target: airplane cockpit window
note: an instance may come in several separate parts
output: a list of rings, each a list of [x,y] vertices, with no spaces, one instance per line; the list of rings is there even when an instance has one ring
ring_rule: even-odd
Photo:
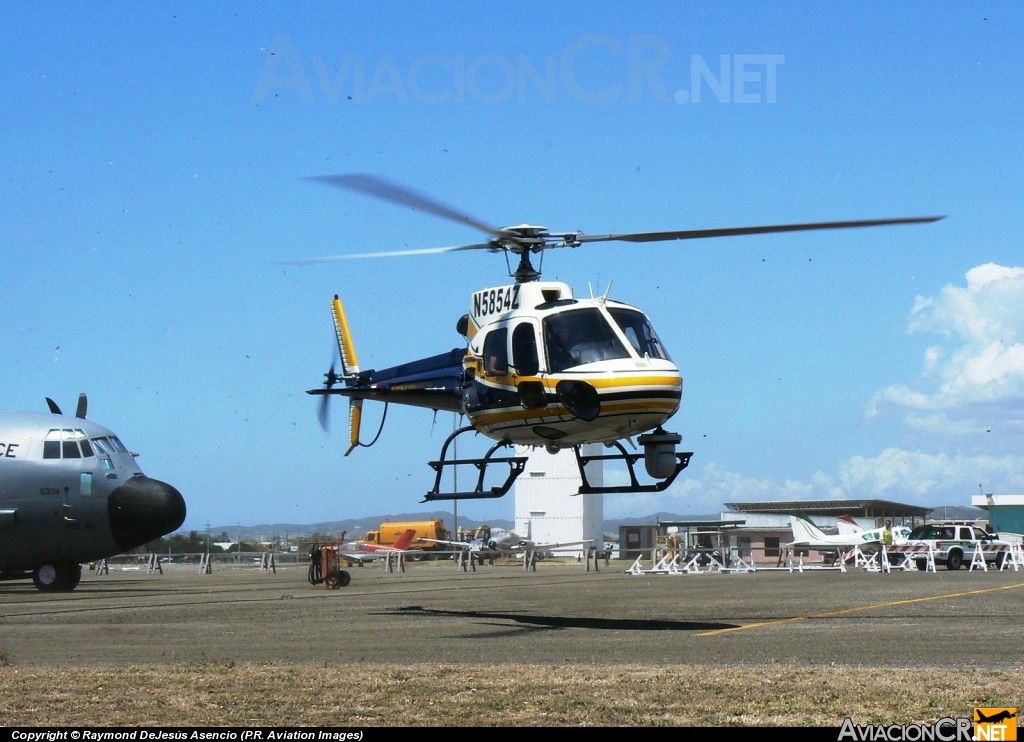
[[[633,347],[641,357],[669,360],[668,354],[647,318],[640,312],[633,310],[621,308],[610,308],[609,312]]]
[[[51,429],[48,433],[44,442],[43,459],[54,459],[87,458],[95,455],[92,447],[85,433],[80,429]]]
[[[115,436],[100,436],[92,439],[92,443],[96,446],[97,450],[104,454],[111,455],[118,453],[128,453],[127,449],[121,441]]]
[[[110,457],[115,451],[114,447],[109,438],[103,436],[90,439],[101,461],[102,468],[106,470],[112,470],[114,467]]]
[[[50,430],[44,443],[44,459],[61,459],[61,430]]]
[[[577,310],[564,312],[547,317],[544,321],[544,335],[550,372],[557,372],[573,366],[605,360],[631,357],[601,312],[596,307]]]

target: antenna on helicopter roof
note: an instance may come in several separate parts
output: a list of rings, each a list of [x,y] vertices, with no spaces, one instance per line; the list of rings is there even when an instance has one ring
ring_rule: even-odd
[[[614,279],[610,280],[607,288],[604,294],[600,296],[595,296],[593,286],[592,284],[588,282],[588,288],[591,300],[595,300],[601,303],[606,303],[610,293],[613,281]]]

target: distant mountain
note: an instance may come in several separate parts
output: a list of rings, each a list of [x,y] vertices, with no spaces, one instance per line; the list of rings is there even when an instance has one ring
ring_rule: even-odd
[[[927,517],[928,520],[969,520],[988,519],[988,512],[978,507],[967,506],[943,505],[934,507],[929,513]]]
[[[315,534],[335,537],[343,531],[347,531],[347,538],[358,538],[370,530],[377,530],[382,522],[403,521],[416,521],[441,518],[449,528],[453,527],[451,511],[435,511],[431,512],[406,513],[382,516],[372,516],[355,519],[319,522],[308,524],[280,523],[273,524],[210,526],[208,530],[212,537],[226,532],[230,539],[253,540],[271,540],[277,537],[294,541],[308,538]],[[618,535],[619,527],[625,525],[653,525],[660,522],[690,520],[718,520],[721,514],[685,515],[663,512],[648,515],[616,519],[605,519],[604,524],[604,533]],[[460,516],[458,523],[459,529],[473,530],[485,523],[493,527],[511,529],[515,527],[515,521],[504,519],[475,520]]]
[[[301,524],[290,523],[260,524],[249,526],[230,525],[226,526],[209,526],[209,533],[215,536],[225,532],[231,539],[252,540],[270,540],[277,537],[286,538],[292,541],[306,539],[314,535],[337,537],[342,531],[346,531],[348,539],[358,538],[370,530],[377,530],[383,522],[406,521],[421,521],[436,518],[442,519],[449,528],[453,528],[452,513],[447,511],[436,511],[372,516],[362,518]],[[509,529],[514,527],[513,521],[500,519],[477,521],[460,516],[458,523],[459,529],[475,529],[484,523],[497,527]]]

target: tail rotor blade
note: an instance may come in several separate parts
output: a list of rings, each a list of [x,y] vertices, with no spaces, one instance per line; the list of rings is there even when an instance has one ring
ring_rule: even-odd
[[[318,407],[317,416],[321,427],[325,433],[329,433],[330,425],[329,413],[330,395],[325,394],[320,396],[320,401]],[[335,371],[335,365],[337,357],[337,350],[335,350],[331,365],[328,372],[325,373],[324,389],[330,390],[339,378]]]
[[[326,395],[322,395],[318,407],[317,415],[320,426],[325,433],[330,433],[329,406],[329,397]]]

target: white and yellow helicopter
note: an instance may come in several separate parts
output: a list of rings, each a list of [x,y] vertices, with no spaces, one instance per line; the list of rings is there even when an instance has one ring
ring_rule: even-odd
[[[467,346],[381,370],[362,370],[359,366],[341,301],[335,295],[332,308],[341,361],[341,373],[330,367],[324,385],[307,393],[322,396],[322,415],[331,394],[350,398],[350,446],[347,455],[360,443],[360,422],[364,399],[462,413],[471,423],[454,431],[442,445],[440,459],[429,463],[436,473],[435,484],[424,500],[501,497],[525,468],[526,456],[495,456],[503,446],[543,447],[551,453],[570,447],[575,453],[582,479],[581,493],[660,491],[668,487],[688,464],[692,454],[675,451],[682,436],[662,429],[680,405],[684,379],[642,310],[604,295],[580,299],[566,283],[542,281],[530,258],[548,249],[576,247],[593,242],[645,242],[934,222],[938,216],[597,235],[574,232],[550,232],[546,227],[524,224],[496,229],[405,187],[374,176],[353,174],[316,177],[312,180],[409,206],[480,230],[489,236],[486,242],[458,246],[360,254],[285,261],[289,264],[306,264],[348,259],[477,250],[505,253],[512,284],[475,291],[457,327]],[[593,486],[588,479],[585,465],[599,459],[625,462],[631,483],[623,486]],[[482,458],[446,459],[455,437],[474,430],[496,441]],[[474,465],[478,471],[474,490],[442,493],[440,489],[445,466]],[[510,467],[503,485],[485,488],[484,476],[489,464],[502,462]],[[599,442],[619,452],[596,456],[581,454],[580,445]],[[634,465],[642,458],[652,483],[640,484]],[[644,453],[628,453],[622,444],[635,436]],[[509,254],[519,258],[514,269]]]

